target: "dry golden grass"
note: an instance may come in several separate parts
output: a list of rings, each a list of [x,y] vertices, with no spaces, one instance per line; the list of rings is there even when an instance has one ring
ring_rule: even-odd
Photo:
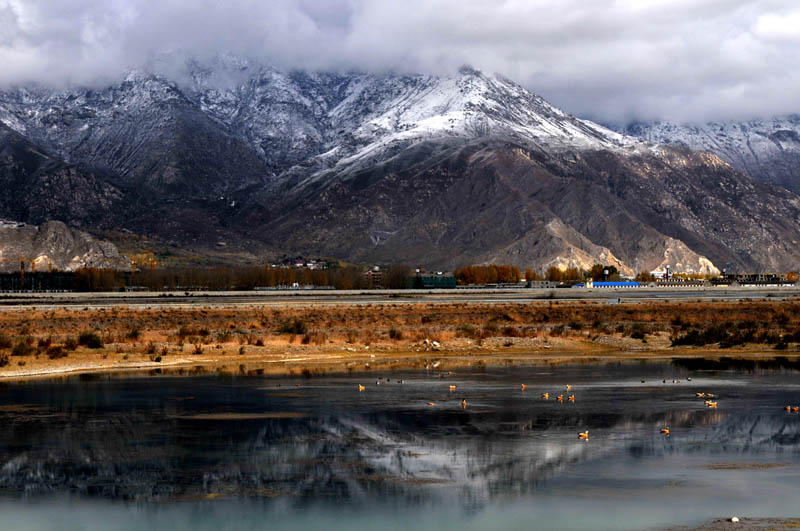
[[[256,306],[133,309],[125,306],[93,309],[26,310],[0,310],[0,364],[4,358],[8,363],[0,369],[0,376],[25,376],[72,370],[91,370],[154,367],[202,367],[236,373],[268,372],[312,375],[326,372],[424,367],[439,358],[452,367],[481,364],[507,364],[605,357],[643,357],[734,353],[753,357],[777,354],[769,345],[737,345],[733,350],[711,347],[670,349],[670,339],[691,330],[723,325],[735,329],[744,327],[772,337],[800,338],[800,302],[764,299],[738,302],[656,302],[610,305],[596,301],[539,301],[532,303],[487,304],[483,303],[354,305],[350,306],[299,306],[280,309]],[[72,347],[82,332],[93,332],[103,341],[103,348]],[[797,344],[787,344],[780,355],[796,355]]]

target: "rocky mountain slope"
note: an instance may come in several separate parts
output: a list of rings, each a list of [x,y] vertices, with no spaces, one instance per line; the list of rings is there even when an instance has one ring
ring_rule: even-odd
[[[45,271],[51,268],[63,271],[76,269],[83,266],[120,268],[125,264],[116,247],[111,243],[98,240],[85,232],[68,228],[64,223],[57,221],[46,222],[39,226],[20,223],[0,219],[0,272],[19,271],[21,255],[35,263],[34,270]],[[26,263],[26,269],[30,270],[31,266]]]
[[[766,120],[737,121],[729,122],[714,122],[702,124],[677,124],[666,122],[633,123],[621,128],[623,132],[652,142],[677,145],[713,153],[736,168],[750,175],[757,180],[779,185],[800,194],[800,115],[790,115]]]
[[[1,216],[28,221],[59,219],[83,228],[114,227],[151,235],[167,243],[203,251],[224,242],[227,249],[247,249],[264,259],[279,253],[318,254],[359,262],[404,262],[425,267],[449,267],[483,261],[506,261],[527,267],[588,266],[601,261],[631,274],[634,267],[653,269],[668,263],[680,269],[709,273],[727,264],[750,269],[787,269],[796,265],[800,235],[800,197],[755,181],[715,157],[646,142],[569,115],[507,79],[465,68],[450,76],[284,72],[224,56],[211,64],[187,63],[187,74],[174,80],[134,71],[114,86],[56,91],[39,88],[17,88],[0,92],[0,120],[6,127],[0,138],[6,164],[1,177],[29,195],[36,209],[11,200],[0,205]],[[46,194],[37,183],[56,170],[77,180],[67,190]]]

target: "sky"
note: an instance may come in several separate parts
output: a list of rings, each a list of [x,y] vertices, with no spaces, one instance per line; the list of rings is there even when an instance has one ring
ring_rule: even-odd
[[[660,119],[678,121],[734,120],[800,112],[800,0],[789,0],[293,0],[0,0],[0,87],[39,83],[60,86],[94,85],[119,79],[128,70],[164,67],[166,57],[192,57],[204,60],[222,51],[282,68],[414,72],[447,74],[466,64],[485,71],[503,74],[572,114],[607,122]]]

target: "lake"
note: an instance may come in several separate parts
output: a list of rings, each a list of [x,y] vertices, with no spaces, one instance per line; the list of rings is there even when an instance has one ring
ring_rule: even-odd
[[[300,378],[150,375],[100,375],[0,384],[0,529],[333,529],[639,529],[698,524],[717,516],[797,516],[800,497],[800,415],[783,410],[786,405],[800,406],[800,373],[792,363],[691,362],[637,362],[447,371],[400,372]],[[696,393],[712,393],[718,407],[710,409]],[[589,430],[588,439],[579,439],[578,433]]]

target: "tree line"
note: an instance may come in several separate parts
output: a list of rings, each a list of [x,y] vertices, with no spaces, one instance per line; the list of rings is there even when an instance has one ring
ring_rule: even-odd
[[[595,281],[618,281],[622,279],[617,268],[613,265],[596,264],[587,270],[575,267],[562,269],[556,266],[549,266],[542,276],[531,268],[525,269],[524,276],[525,281],[535,281],[546,280],[556,282],[581,282],[589,278]],[[516,266],[491,264],[487,265],[472,265],[456,269],[454,275],[460,285],[481,285],[501,283],[518,283],[523,277]],[[643,272],[639,275],[652,277],[649,273]]]
[[[144,270],[133,273],[113,269],[83,268],[75,271],[73,284],[75,291],[118,291],[127,288],[143,288],[154,291],[195,290],[252,290],[256,288],[284,288],[312,286],[340,289],[370,289],[378,287],[398,289],[407,287],[410,268],[403,266],[393,266],[383,270],[381,277],[368,276],[362,268],[354,266],[344,266],[325,269],[302,269],[290,267],[254,267],[243,267],[188,268]]]

